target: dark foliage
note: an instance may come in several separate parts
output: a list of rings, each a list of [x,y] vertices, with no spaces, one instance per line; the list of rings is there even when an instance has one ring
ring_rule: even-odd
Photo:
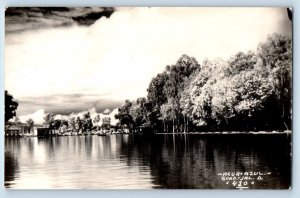
[[[16,110],[18,106],[18,102],[15,100],[13,96],[8,93],[9,92],[5,90],[5,122],[8,122],[8,120],[14,117],[15,115],[16,117]]]

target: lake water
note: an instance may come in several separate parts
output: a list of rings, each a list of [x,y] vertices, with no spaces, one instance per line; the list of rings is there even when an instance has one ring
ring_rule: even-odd
[[[188,188],[205,189],[220,188],[224,189],[235,188],[239,185],[245,188],[289,188],[291,184],[291,160],[290,135],[285,134],[275,135],[195,135],[155,135],[151,136],[119,135],[103,136],[69,136],[45,138],[32,137],[20,138],[5,138],[5,187],[9,188],[34,189],[65,188],[70,189],[137,189],[160,188]],[[227,176],[239,173],[250,178],[235,180]]]

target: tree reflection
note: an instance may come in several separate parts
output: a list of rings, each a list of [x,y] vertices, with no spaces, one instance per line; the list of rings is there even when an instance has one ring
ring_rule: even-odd
[[[272,172],[271,176],[267,177],[265,182],[257,182],[254,188],[288,188],[291,181],[291,168],[290,147],[288,143],[290,138],[283,135],[273,136],[268,135],[264,136],[249,136],[247,135],[235,136],[214,135],[210,136],[188,135],[176,135],[174,140],[171,134],[169,135],[159,135],[146,137],[144,136],[131,136],[126,142],[121,140],[121,155],[126,155],[128,166],[138,166],[140,167],[149,166],[153,178],[153,182],[157,188],[186,189],[193,188],[202,189],[225,188],[233,188],[233,186],[228,185],[221,181],[217,174],[230,171],[263,171]]]
[[[13,156],[12,153],[8,152],[5,152],[5,183],[5,187],[8,188],[11,186],[11,182],[15,180],[16,175],[19,170],[19,165],[17,160],[16,157]]]
[[[121,186],[125,188],[129,187],[144,187],[176,189],[198,189],[233,188],[233,186],[225,184],[219,177],[217,173],[230,172],[260,171],[273,173],[262,181],[256,183],[251,188],[289,188],[291,181],[290,135],[283,134],[279,135],[200,135],[187,134],[175,135],[171,134],[161,135],[117,135],[103,136],[75,136],[44,138],[9,138],[5,140],[5,186],[12,189],[15,184],[25,187],[32,178],[40,182],[46,181],[45,186],[53,186],[74,188],[79,186],[103,188],[103,184],[109,187]],[[23,172],[19,174],[20,168]],[[124,182],[131,179],[132,181]]]

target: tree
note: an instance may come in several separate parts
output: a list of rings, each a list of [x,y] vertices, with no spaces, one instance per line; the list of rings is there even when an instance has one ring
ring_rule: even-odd
[[[230,66],[226,67],[225,75],[227,76],[227,77],[239,74],[242,71],[253,70],[254,67],[257,61],[257,58],[254,52],[250,51],[247,53],[239,52],[233,56],[232,55],[228,61],[228,65]]]
[[[87,112],[87,113],[83,115],[83,121],[82,126],[83,130],[88,130],[88,131],[92,129],[93,125],[92,120],[90,117],[90,112]]]
[[[163,122],[164,128],[164,132],[169,132],[168,127],[168,123],[169,121],[173,121],[173,126],[172,124],[173,128],[172,129],[174,134],[175,130],[174,125],[174,120],[175,114],[174,110],[170,104],[168,103],[164,104],[163,104],[160,109],[161,117],[161,118]]]
[[[184,132],[188,132],[189,130],[189,124],[191,118],[192,120],[192,109],[194,105],[192,102],[191,96],[190,94],[191,90],[188,88],[191,88],[187,86],[185,90],[182,93],[180,99],[180,109],[183,116],[184,122]]]
[[[105,129],[110,129],[111,120],[110,117],[104,117],[102,120],[102,127]]]
[[[274,35],[268,36],[267,41],[263,43],[260,43],[257,49],[257,55],[260,62],[260,66],[263,66],[268,71],[274,97],[276,98],[276,105],[279,110],[281,121],[286,129],[291,129],[291,97],[292,61],[292,42],[290,38],[277,34],[272,34]]]
[[[184,91],[186,89],[187,83],[194,74],[195,73],[200,70],[200,66],[196,60],[195,58],[187,56],[188,55],[184,55],[179,58],[179,59],[176,63],[176,64],[171,66],[168,70],[165,84],[164,85],[163,91],[167,98],[167,105],[172,109],[172,113],[168,116],[172,116],[173,128],[173,132],[174,132],[176,128],[176,131],[183,130],[180,127],[182,119],[185,120],[185,115],[182,114],[181,111],[180,101]]]
[[[128,100],[125,100],[125,104],[119,108],[118,109],[118,114],[115,115],[115,118],[119,120],[122,126],[123,125],[127,125],[128,127],[132,129],[133,127],[133,120],[131,114],[130,116],[130,111],[132,106],[132,102]]]
[[[147,124],[147,120],[149,122],[147,118],[147,110],[146,106],[147,102],[146,98],[142,97],[141,97],[137,99],[135,103],[134,102],[130,110],[130,115],[131,115],[134,127],[134,129],[142,127],[145,127],[145,124]]]
[[[230,120],[235,117],[237,117],[237,113],[235,107],[243,98],[245,93],[239,93],[247,83],[247,79],[242,77],[252,71],[257,61],[256,55],[250,51],[247,53],[240,52],[230,57],[229,61],[215,60],[214,63],[213,70],[213,74],[208,81],[210,86],[211,104],[211,119],[214,120],[220,129],[223,130],[230,128]],[[237,88],[238,83],[241,87]]]
[[[9,92],[5,90],[5,122],[8,122],[8,120],[14,117],[15,115],[16,117],[16,110],[18,106],[18,102],[15,100],[13,96],[8,93]]]
[[[163,88],[165,84],[167,76],[166,73],[158,74],[158,75],[152,79],[147,90],[148,93],[147,96],[148,101],[152,103],[154,107],[159,107],[167,101],[167,98],[163,90]]]
[[[212,60],[205,59],[200,67],[195,58],[184,55],[179,58],[175,65],[167,66],[164,71],[152,79],[147,90],[147,100],[144,98],[140,98],[134,103],[127,100],[123,106],[119,108],[119,112],[115,117],[120,120],[120,124],[125,124],[132,128],[136,128],[148,124],[154,131],[162,129],[166,132],[170,123],[172,123],[172,131],[190,131],[190,129],[207,130],[213,131],[218,130],[238,130],[242,131],[257,130],[279,130],[291,128],[291,113],[292,43],[290,38],[276,34],[267,37],[266,42],[260,43],[257,48],[257,52],[238,52],[225,61],[219,58]]]
[[[181,93],[180,106],[182,113],[187,121],[190,120],[194,121],[191,123],[199,127],[214,127],[214,120],[212,117],[212,104],[213,92],[216,87],[215,85],[218,81],[220,79],[224,78],[224,72],[227,68],[227,63],[221,59],[216,59],[211,61],[207,59],[202,62],[201,68],[191,75],[189,81],[187,81],[183,92]]]
[[[30,133],[33,127],[34,123],[34,122],[31,118],[26,121],[26,122],[28,126],[28,132]]]
[[[61,125],[59,126],[59,130],[64,133],[64,131],[65,133],[67,129],[69,125],[69,124],[67,120],[61,120]]]
[[[77,131],[78,131],[82,130],[82,126],[83,122],[80,118],[79,115],[76,119],[75,124],[76,122],[75,127]]]
[[[19,117],[16,116],[14,119],[14,123],[16,124],[20,124],[21,122],[19,118]]]
[[[45,115],[44,118],[44,123],[43,123],[46,127],[50,127],[50,129],[53,124],[54,119],[54,115],[49,113]]]
[[[193,101],[194,105],[192,112],[193,123],[197,125],[198,126],[212,126],[212,108],[211,104],[212,100],[212,96],[211,87],[212,89],[211,83],[207,83],[201,88],[199,92],[199,96],[196,91],[196,97],[193,97]]]
[[[97,131],[99,128],[100,116],[98,113],[97,115],[93,120],[93,121],[97,127]]]
[[[61,127],[62,123],[62,120],[58,119],[54,119],[52,123],[51,129],[52,128],[54,129],[57,130]]]
[[[186,117],[181,113],[180,104],[180,99],[185,88],[186,82],[190,80],[190,77],[200,69],[200,65],[198,63],[195,58],[186,55],[182,55],[178,60],[175,65],[167,66],[163,72],[159,74],[151,81],[147,90],[148,94],[147,96],[149,103],[152,107],[147,114],[150,121],[150,125],[156,125],[161,124],[160,119],[165,127],[167,122],[162,119],[166,116],[161,115],[161,107],[165,104],[172,105],[171,107],[176,114],[172,114],[174,123],[174,129],[179,130],[180,122]]]
[[[75,117],[72,117],[69,121],[68,127],[69,126],[72,132],[73,131],[76,129],[76,124]]]

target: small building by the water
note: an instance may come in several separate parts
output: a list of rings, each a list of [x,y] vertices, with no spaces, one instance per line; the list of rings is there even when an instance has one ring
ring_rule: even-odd
[[[40,137],[48,137],[54,135],[53,129],[52,131],[50,128],[44,127],[40,127],[36,129],[37,131],[37,136]]]
[[[25,134],[29,134],[30,133],[29,128],[26,124],[20,123],[16,123],[18,124],[9,124],[5,125],[5,136],[13,137],[22,136]]]
[[[14,137],[21,136],[22,134],[21,128],[15,126],[11,126],[9,127],[5,127],[5,136]]]

